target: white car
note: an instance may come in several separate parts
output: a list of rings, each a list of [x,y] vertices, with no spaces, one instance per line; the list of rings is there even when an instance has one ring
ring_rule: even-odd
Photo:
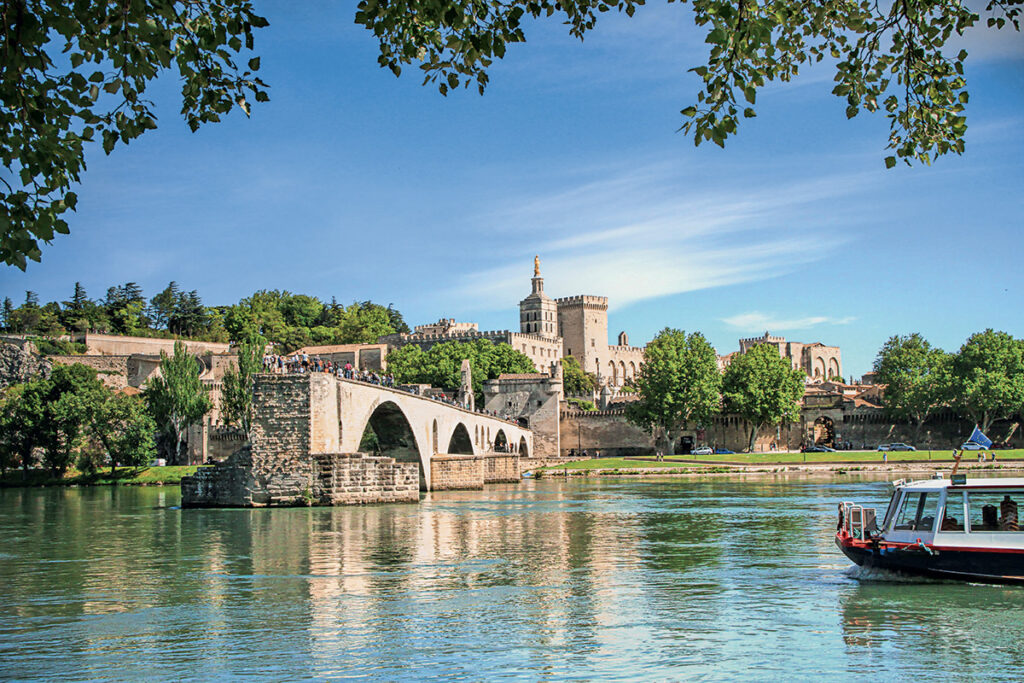
[[[964,442],[960,447],[961,450],[985,450],[985,447],[973,441]]]
[[[708,446],[702,446],[692,450],[691,453],[693,455],[710,455],[714,452],[712,448]]]

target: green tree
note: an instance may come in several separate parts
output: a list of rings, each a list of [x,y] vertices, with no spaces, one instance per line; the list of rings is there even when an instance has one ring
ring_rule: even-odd
[[[171,318],[174,314],[180,295],[180,289],[175,281],[171,281],[167,287],[150,300],[149,314],[154,327],[158,329],[166,328]]]
[[[562,359],[563,375],[563,388],[566,395],[574,396],[591,395],[596,385],[596,380],[593,375],[585,372],[581,367],[578,360],[573,356],[567,356]]]
[[[671,453],[682,430],[688,426],[704,426],[720,409],[721,374],[718,369],[716,352],[699,331],[688,335],[682,330],[665,328],[647,346],[644,353],[644,361],[636,380],[639,399],[628,406],[627,415],[629,420],[643,427],[653,427],[664,431]]]
[[[744,418],[750,425],[748,449],[753,452],[758,432],[764,427],[787,421],[795,421],[800,413],[800,401],[804,392],[806,374],[801,370],[793,368],[789,359],[781,356],[774,345],[760,344],[755,346],[746,353],[735,357],[725,371],[722,384],[725,409]]]
[[[75,454],[84,439],[86,430],[97,411],[107,390],[98,379],[95,369],[76,363],[71,365],[58,365],[53,368],[50,376],[29,382],[25,392],[37,394],[35,399],[42,408],[42,419],[40,444],[44,450],[44,462],[55,476],[63,475],[74,461]]]
[[[161,351],[160,375],[150,379],[144,393],[150,411],[160,429],[171,438],[174,444],[174,461],[178,464],[186,464],[183,452],[186,432],[191,425],[198,423],[212,407],[208,388],[200,379],[200,370],[196,357],[188,353],[184,342],[175,342],[173,357]]]
[[[75,282],[74,289],[71,299],[65,302],[59,318],[61,325],[68,330],[85,330],[89,328],[89,321],[88,314],[92,306],[85,289],[80,282]]]
[[[968,93],[964,70],[967,50],[948,55],[947,41],[954,34],[962,34],[979,22],[979,15],[962,3],[945,0],[914,0],[892,3],[874,3],[831,0],[801,4],[778,0],[755,2],[724,0],[694,0],[691,4],[696,25],[705,31],[710,51],[706,63],[691,69],[704,83],[693,104],[682,109],[684,133],[691,134],[696,144],[709,140],[722,147],[727,137],[736,133],[741,119],[753,117],[757,91],[771,81],[790,81],[803,67],[830,57],[835,66],[833,94],[847,102],[846,117],[883,110],[890,123],[887,148],[894,152],[884,160],[889,168],[899,159],[926,162],[948,152],[963,153]],[[418,63],[428,82],[436,83],[440,93],[474,82],[481,94],[488,82],[487,68],[505,55],[508,44],[525,42],[524,17],[558,16],[569,28],[570,34],[581,39],[596,24],[597,14],[615,8],[632,16],[644,0],[560,2],[556,0],[509,0],[498,4],[480,0],[447,0],[432,3],[359,1],[355,21],[373,32],[380,44],[379,64],[399,75],[404,64]],[[989,0],[989,27],[1001,28],[1008,23],[1019,30],[1020,0]]]
[[[14,310],[13,303],[9,297],[5,297],[3,301],[2,308],[0,308],[0,322],[2,322],[4,331],[8,332],[12,331],[12,319],[14,315]]]
[[[953,358],[951,364],[951,385],[954,404],[972,419],[986,433],[995,420],[1010,417],[1024,406],[1024,342],[1004,332],[988,329],[970,337]]]
[[[191,337],[199,334],[206,326],[208,322],[208,316],[197,291],[193,290],[187,293],[183,293],[178,296],[173,312],[168,320],[168,329],[173,333]]]
[[[469,358],[472,370],[474,394],[479,402],[482,398],[482,385],[485,380],[494,379],[505,373],[532,373],[537,371],[530,359],[507,344],[495,344],[486,338],[470,342],[451,341],[435,345],[425,352],[415,345],[408,345],[392,351],[387,356],[388,370],[395,375],[397,383],[423,383],[447,389],[457,389],[461,383],[461,362]]]
[[[921,428],[932,412],[945,403],[949,394],[949,355],[940,349],[933,347],[918,332],[907,336],[892,336],[881,348],[873,366],[878,382],[885,385],[884,403],[887,412],[895,418],[907,420],[913,424],[915,429],[915,441],[919,440]]]
[[[233,365],[225,372],[222,383],[221,412],[226,423],[240,427],[248,437],[251,433],[253,410],[253,386],[255,377],[263,368],[262,361],[266,340],[258,336],[238,342],[236,349],[237,355],[237,368]]]
[[[193,131],[206,122],[216,122],[236,106],[249,115],[249,94],[259,101],[268,100],[263,83],[255,74],[260,65],[258,56],[239,64],[240,54],[253,48],[253,31],[268,22],[253,12],[251,0],[155,0],[111,5],[105,0],[82,0],[72,3],[63,0],[5,1],[0,17],[4,51],[0,72],[0,157],[8,173],[0,192],[0,261],[25,269],[27,259],[40,260],[39,240],[49,243],[56,235],[70,232],[64,213],[75,209],[78,197],[71,190],[85,167],[85,146],[100,140],[105,154],[157,126],[152,102],[146,98],[146,88],[162,71],[173,70],[181,85],[182,113]]]
[[[44,412],[45,378],[37,378],[26,383],[9,387],[0,399],[0,461],[5,467],[19,464],[26,475],[36,462],[35,454],[37,449],[42,447],[46,422]]]
[[[395,333],[394,321],[401,318],[401,314],[394,310],[369,301],[354,303],[341,311],[339,317],[337,343],[347,344],[364,343],[376,343],[380,337]]]
[[[118,465],[136,467],[144,465],[151,461],[156,452],[154,437],[157,427],[144,402],[136,397],[125,394],[108,392],[105,400],[101,401],[90,425],[90,432],[102,446],[104,451],[110,457],[111,473],[115,472]]]

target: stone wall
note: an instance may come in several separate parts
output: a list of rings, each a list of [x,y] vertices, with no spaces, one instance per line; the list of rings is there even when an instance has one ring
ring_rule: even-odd
[[[257,375],[254,384],[254,415],[251,433],[253,474],[260,489],[252,497],[253,504],[272,505],[293,504],[303,497],[309,495],[313,477],[312,462],[310,458],[311,433],[310,416],[310,375]]]
[[[540,374],[532,375],[512,375],[486,381],[483,388],[485,402],[484,409],[508,419],[515,420],[533,431],[533,453],[527,453],[527,457],[559,456],[559,407],[563,394],[561,370],[557,365],[554,376]]]
[[[447,455],[439,454],[431,457],[431,489],[435,491],[446,490],[463,490],[482,489],[485,482],[484,456],[462,455]]]
[[[419,467],[417,463],[400,463],[391,458],[356,453],[352,454],[316,454],[312,456],[316,473],[312,494],[316,502],[325,505],[342,505],[405,502],[419,502]]]
[[[235,453],[228,461],[211,466],[199,467],[193,475],[183,477],[181,483],[182,507],[246,507],[254,505],[253,494],[257,486],[251,467],[248,449]]]
[[[207,436],[207,447],[204,462],[214,462],[224,460],[243,447],[250,446],[249,442],[244,433],[239,428],[220,425],[212,425],[209,429]]]
[[[128,386],[128,355],[110,356],[64,355],[47,356],[48,361],[56,365],[72,365],[76,363],[82,364],[97,370],[98,378],[108,387],[115,390],[124,388]]]
[[[521,481],[520,457],[516,454],[490,454],[484,457],[483,470],[483,483],[511,483]]]
[[[174,345],[177,340],[87,333],[75,335],[74,341],[85,343],[89,355],[121,355],[144,354],[159,355],[161,350],[170,355],[174,353]],[[228,353],[231,345],[224,343],[206,342],[187,340],[179,340],[184,342],[188,351],[195,355]]]
[[[655,451],[655,440],[651,431],[639,427],[629,422],[626,418],[624,409],[616,408],[602,411],[590,411],[562,410],[559,425],[561,433],[561,455],[567,454],[570,449],[587,450],[591,456],[595,450],[600,450],[602,456],[615,457],[649,454]]]

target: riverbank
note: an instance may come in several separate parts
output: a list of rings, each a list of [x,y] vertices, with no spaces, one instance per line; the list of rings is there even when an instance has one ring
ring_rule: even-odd
[[[198,466],[161,466],[132,468],[128,467],[121,467],[113,473],[108,469],[91,474],[70,470],[61,477],[55,477],[48,470],[34,469],[25,474],[22,470],[12,470],[0,478],[0,487],[6,488],[19,487],[70,486],[97,486],[114,485],[139,486],[180,485],[182,477],[193,474]]]
[[[533,475],[538,478],[553,477],[584,477],[617,476],[640,477],[691,476],[795,473],[844,474],[853,472],[890,474],[900,477],[915,474],[931,474],[935,472],[950,472],[954,463],[950,460],[917,460],[891,461],[884,463],[853,460],[844,462],[804,462],[740,463],[696,462],[692,460],[670,459],[659,462],[638,458],[610,458],[578,461],[536,470]],[[986,476],[993,473],[1024,473],[1024,460],[978,462],[963,460],[958,471],[969,473],[973,476]]]

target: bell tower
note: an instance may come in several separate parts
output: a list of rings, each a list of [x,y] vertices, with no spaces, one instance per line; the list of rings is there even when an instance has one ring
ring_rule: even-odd
[[[551,340],[558,338],[557,319],[557,303],[544,293],[544,279],[540,274],[540,261],[539,256],[535,256],[534,263],[534,274],[531,281],[532,287],[531,294],[520,302],[520,332],[530,334],[535,334]]]

